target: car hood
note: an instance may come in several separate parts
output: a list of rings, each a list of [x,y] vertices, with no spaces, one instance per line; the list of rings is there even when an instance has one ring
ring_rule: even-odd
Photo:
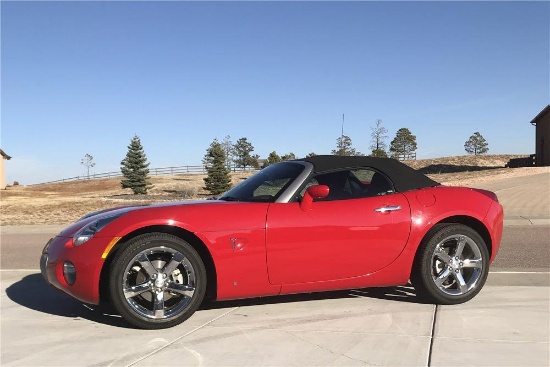
[[[239,202],[231,202],[219,200],[190,200],[186,201],[169,202],[150,204],[131,205],[115,207],[94,212],[89,213],[84,216],[71,225],[64,229],[58,236],[65,237],[71,237],[79,230],[90,223],[102,217],[120,214],[122,215],[118,220],[122,219],[130,213],[141,214],[140,211],[144,213],[151,211],[157,212],[163,209],[169,210],[173,209],[180,211],[179,209],[190,209],[193,207],[207,207],[239,204]]]

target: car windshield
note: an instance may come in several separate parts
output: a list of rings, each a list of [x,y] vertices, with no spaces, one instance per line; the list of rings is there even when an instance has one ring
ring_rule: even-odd
[[[267,167],[263,169],[243,182],[227,192],[218,200],[233,201],[260,202],[274,202],[305,168],[302,164],[287,162],[282,162]]]

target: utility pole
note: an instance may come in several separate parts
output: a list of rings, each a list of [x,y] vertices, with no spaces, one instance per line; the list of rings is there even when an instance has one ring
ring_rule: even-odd
[[[344,134],[344,113],[342,116],[342,125],[341,134],[341,138],[343,138]]]

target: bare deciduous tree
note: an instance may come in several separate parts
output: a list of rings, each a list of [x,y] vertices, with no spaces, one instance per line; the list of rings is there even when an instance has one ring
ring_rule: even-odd
[[[81,164],[85,166],[87,169],[87,178],[91,177],[90,176],[90,168],[94,167],[95,166],[95,162],[93,162],[93,156],[92,156],[89,154],[85,154],[84,158],[81,160]]]

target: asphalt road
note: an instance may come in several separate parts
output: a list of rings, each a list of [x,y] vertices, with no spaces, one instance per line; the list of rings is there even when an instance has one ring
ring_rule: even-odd
[[[504,227],[503,236],[500,249],[492,265],[493,269],[497,268],[502,269],[546,269],[550,268],[550,226],[511,226]]]
[[[493,269],[550,269],[550,226],[510,226],[504,228],[503,238],[500,250],[492,266]],[[0,269],[34,269],[39,270],[39,260],[41,251],[47,240],[59,232],[60,228],[43,227],[37,226],[29,230],[19,231],[3,230],[0,234]]]

